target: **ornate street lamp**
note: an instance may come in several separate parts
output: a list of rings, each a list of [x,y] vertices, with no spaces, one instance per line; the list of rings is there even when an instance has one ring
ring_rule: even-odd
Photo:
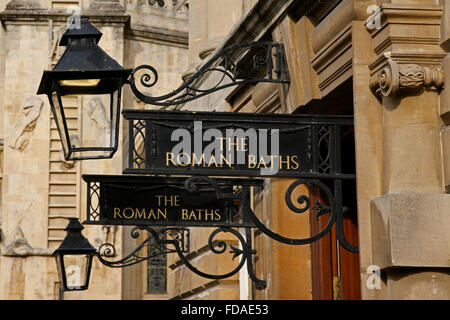
[[[111,158],[118,148],[118,138],[121,96],[122,87],[132,70],[124,68],[101,49],[97,44],[103,34],[90,23],[88,17],[81,17],[79,28],[68,28],[61,38],[59,45],[68,47],[52,71],[44,71],[37,94],[47,94],[53,114],[61,139],[65,160],[71,160]],[[70,112],[64,104],[64,96],[82,96],[85,95],[95,95],[106,105],[110,107],[106,109],[107,127],[105,131],[106,138],[98,139],[91,145],[83,145],[83,139],[77,139],[69,127],[67,120]]]
[[[88,288],[93,256],[96,254],[96,250],[82,234],[81,232],[84,228],[80,223],[77,218],[70,218],[66,228],[67,234],[59,247],[53,253],[56,259],[59,280],[64,291],[85,290]]]

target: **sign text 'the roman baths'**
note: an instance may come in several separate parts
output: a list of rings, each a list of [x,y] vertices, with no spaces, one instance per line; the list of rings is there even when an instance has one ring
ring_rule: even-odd
[[[183,128],[179,128],[173,131],[171,135],[171,141],[178,141],[171,151],[165,153],[165,163],[166,167],[185,167],[192,166],[214,168],[233,168],[234,165],[243,165],[249,169],[260,169],[262,174],[269,175],[275,175],[280,169],[295,170],[299,169],[300,164],[298,155],[280,155],[279,150],[279,129],[262,129],[248,128],[248,130],[227,128],[224,132],[216,128],[209,128],[203,132],[202,121],[194,121],[193,138],[190,130]],[[204,142],[209,143],[204,146]]]
[[[143,219],[156,221],[161,220],[168,221],[167,210],[169,208],[174,209],[178,207],[178,214],[182,221],[220,221],[222,218],[221,210],[216,208],[211,209],[205,208],[181,208],[181,195],[155,195],[157,202],[157,206],[145,208],[145,207],[140,208],[134,207],[113,207],[113,219],[120,219],[139,220]]]

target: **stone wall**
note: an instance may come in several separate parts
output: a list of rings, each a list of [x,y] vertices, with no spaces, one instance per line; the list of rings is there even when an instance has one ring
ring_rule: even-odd
[[[23,2],[12,0],[0,15],[3,25],[0,40],[1,99],[0,104],[1,126],[0,132],[5,146],[2,158],[4,172],[2,182],[2,197],[3,203],[1,216],[0,299],[58,299],[60,295],[55,261],[51,255],[65,235],[64,228],[67,223],[67,217],[77,217],[84,221],[86,214],[86,189],[81,174],[121,174],[123,166],[123,143],[113,159],[105,160],[68,162],[63,159],[58,135],[46,96],[35,96],[43,70],[49,69],[55,64],[63,50],[57,48],[58,40],[67,25],[67,6],[78,3],[65,3],[65,7],[55,7],[53,2]],[[107,53],[121,64],[131,68],[144,63],[152,64],[163,76],[156,92],[163,94],[171,90],[181,81],[181,74],[187,67],[186,51],[187,45],[187,13],[182,7],[180,12],[175,12],[175,8],[161,8],[155,11],[149,6],[141,10],[130,4],[112,1],[108,3],[84,3],[84,13],[90,15],[90,21],[104,34],[99,44]],[[145,275],[140,275],[141,286],[129,287],[127,271],[105,267],[94,258],[89,290],[84,292],[65,292],[64,299],[118,299],[143,296]],[[101,103],[93,104],[91,97],[76,99],[68,98],[64,101],[71,107],[69,124],[81,140],[96,139],[103,130],[107,110]],[[83,233],[95,247],[105,242],[113,241],[118,250],[116,258],[120,258],[128,248],[130,235],[126,233],[122,236],[122,228],[114,227],[86,226]],[[130,91],[124,90],[123,108],[141,108],[138,104],[130,98]],[[126,137],[126,124],[122,121],[120,134]],[[155,21],[160,27],[155,31]]]

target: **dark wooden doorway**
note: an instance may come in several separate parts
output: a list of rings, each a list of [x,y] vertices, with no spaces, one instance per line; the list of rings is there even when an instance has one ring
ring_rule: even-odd
[[[340,245],[336,236],[336,222],[331,231],[321,239],[311,245],[312,265],[312,295],[313,299],[324,300],[354,300],[361,299],[359,261],[359,254],[347,250]],[[343,225],[345,237],[350,244],[357,246],[358,242],[357,217],[356,184],[356,180],[347,180],[343,182],[343,206],[344,210],[343,219]],[[342,165],[343,172],[350,173],[355,173],[355,156],[354,133],[353,129],[346,132],[342,135],[341,145]],[[311,230],[311,234],[316,234],[324,228],[330,215],[326,214],[319,217],[312,215],[310,220]],[[317,199],[324,204],[326,202],[326,198],[318,188],[311,190],[312,195],[311,199],[314,203]],[[333,181],[328,181],[329,187],[333,189]]]

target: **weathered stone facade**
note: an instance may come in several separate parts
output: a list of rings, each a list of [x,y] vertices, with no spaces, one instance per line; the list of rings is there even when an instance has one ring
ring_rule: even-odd
[[[3,25],[1,36],[1,136],[4,142],[2,192],[3,205],[1,218],[2,242],[0,269],[3,275],[0,280],[0,299],[59,299],[59,288],[55,262],[51,254],[63,238],[68,217],[79,217],[83,222],[86,212],[86,191],[80,175],[88,173],[120,174],[123,166],[122,143],[113,159],[90,162],[68,162],[63,159],[59,138],[46,96],[36,96],[37,86],[44,69],[50,69],[58,60],[64,48],[57,48],[59,38],[67,27],[67,19],[74,11],[69,7],[80,2],[26,1],[14,0],[3,4],[0,16]],[[155,7],[143,2],[92,1],[81,8],[81,14],[89,15],[91,22],[104,34],[99,44],[105,51],[125,67],[134,67],[145,62],[155,66],[162,75],[159,89],[161,93],[172,89],[181,82],[181,74],[187,67],[187,11],[185,7]],[[90,289],[86,292],[64,293],[64,299],[118,299],[143,296],[145,292],[127,288],[127,270],[108,269],[96,261],[93,267]],[[70,106],[69,125],[80,140],[89,140],[103,133],[105,125],[105,108],[101,102],[88,99],[65,98],[65,102]],[[122,237],[123,228],[90,226],[83,231],[95,246],[111,240],[122,254],[122,241],[130,241]],[[123,105],[129,108],[145,108],[133,99],[130,92],[124,92]],[[122,125],[121,134],[127,132]]]
[[[146,263],[120,270],[107,268],[95,261],[89,291],[65,294],[65,298],[138,299],[170,298],[179,299],[450,299],[450,90],[447,85],[450,72],[450,0],[378,0],[226,0],[165,1],[163,8],[157,2],[93,0],[82,10],[104,34],[100,46],[126,68],[148,63],[157,69],[161,80],[149,93],[156,96],[170,92],[191,76],[220,48],[248,41],[271,40],[283,43],[291,82],[287,85],[262,83],[219,91],[182,106],[187,110],[276,113],[352,114],[355,125],[345,145],[344,161],[356,175],[356,181],[346,184],[348,213],[344,228],[351,243],[359,246],[359,254],[346,252],[336,241],[335,231],[315,245],[291,246],[278,243],[258,232],[254,232],[256,276],[269,282],[266,289],[255,288],[244,269],[231,278],[219,281],[203,278],[191,272],[176,255],[168,255],[167,295],[155,296],[145,294]],[[59,57],[56,44],[67,19],[67,6],[77,2],[27,1],[2,1],[0,45],[0,126],[2,178],[1,209],[0,299],[55,299],[59,296],[55,263],[50,255],[64,235],[65,217],[84,217],[86,196],[80,177],[84,173],[120,174],[126,160],[126,122],[122,127],[122,141],[119,151],[112,160],[67,163],[61,160],[59,140],[46,99],[35,94],[43,69],[48,69]],[[308,238],[323,223],[309,214],[295,215],[286,206],[284,194],[293,179],[266,179],[264,191],[252,193],[252,207],[262,222],[283,235]],[[190,262],[200,270],[212,274],[228,272],[238,261],[230,253],[218,255],[210,250],[207,242],[212,229],[195,228],[191,231]],[[107,240],[116,242],[119,257],[133,248],[128,228],[105,228],[89,226],[83,231],[96,246]],[[88,101],[74,99],[71,122],[76,133],[100,123]],[[125,89],[123,103],[128,108],[154,108],[136,100],[129,89]],[[231,235],[222,234],[215,240],[235,245],[239,242]],[[214,84],[217,79],[210,72],[200,78],[202,85]],[[380,278],[374,278],[373,270],[380,270]],[[80,138],[97,134],[93,130]],[[304,189],[295,192],[310,194]]]

